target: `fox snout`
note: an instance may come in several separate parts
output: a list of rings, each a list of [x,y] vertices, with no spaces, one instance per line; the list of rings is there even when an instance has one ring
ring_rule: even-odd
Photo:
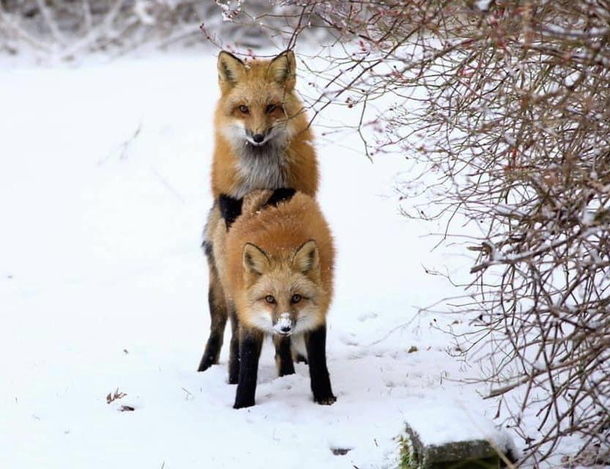
[[[277,334],[283,336],[288,336],[292,334],[294,327],[293,321],[291,319],[289,313],[282,313],[273,326],[273,330],[274,334]]]
[[[256,131],[246,130],[246,137],[249,143],[256,146],[261,146],[265,144],[269,138],[270,132],[269,130],[258,130]]]

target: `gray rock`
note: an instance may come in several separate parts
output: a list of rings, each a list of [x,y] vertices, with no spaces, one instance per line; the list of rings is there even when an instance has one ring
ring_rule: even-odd
[[[503,467],[502,459],[489,441],[481,439],[449,442],[441,445],[425,445],[414,428],[407,424],[405,434],[400,437],[400,469],[495,469]]]

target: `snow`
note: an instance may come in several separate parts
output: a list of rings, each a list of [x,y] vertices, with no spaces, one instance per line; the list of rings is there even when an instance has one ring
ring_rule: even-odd
[[[331,407],[313,404],[306,365],[296,364],[297,375],[277,378],[271,344],[263,348],[255,408],[232,410],[235,388],[227,383],[228,331],[220,365],[200,374],[195,371],[208,334],[207,270],[200,246],[203,223],[212,201],[208,187],[212,145],[212,104],[217,98],[215,58],[210,54],[165,56],[54,68],[4,67],[0,70],[0,130],[0,213],[2,217],[0,252],[0,318],[3,333],[0,348],[0,466],[14,469],[83,467],[94,468],[226,468],[247,467],[394,468],[398,436],[406,418],[416,418],[418,409],[438,408],[433,421],[447,421],[444,409],[456,407],[493,417],[496,403],[480,398],[481,390],[460,383],[477,375],[477,370],[446,353],[454,346],[450,337],[438,330],[457,319],[417,312],[456,292],[441,276],[424,275],[424,266],[455,272],[467,261],[431,249],[438,240],[426,237],[430,227],[400,216],[393,185],[405,162],[399,157],[380,157],[372,164],[361,151],[358,136],[317,138],[323,180],[319,198],[333,231],[338,249],[336,293],[329,318],[328,362],[337,403]],[[358,119],[357,110],[332,110],[334,123]],[[468,329],[460,320],[450,326],[458,333]],[[126,394],[107,404],[107,394]],[[464,421],[459,430],[464,433],[471,425]]]
[[[483,11],[487,11],[489,8],[492,0],[477,0],[476,5],[479,10]]]

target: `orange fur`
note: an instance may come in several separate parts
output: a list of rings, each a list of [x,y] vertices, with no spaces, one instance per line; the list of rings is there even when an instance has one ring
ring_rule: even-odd
[[[313,137],[303,105],[294,90],[295,80],[295,60],[292,52],[287,52],[271,60],[254,60],[244,63],[229,54],[223,52],[219,56],[219,82],[222,94],[216,108],[215,117],[215,146],[212,167],[211,181],[213,194],[215,199],[221,194],[239,198],[243,195],[243,188],[246,183],[244,176],[239,170],[240,158],[237,144],[226,135],[236,125],[244,128],[253,133],[265,132],[274,127],[280,125],[286,130],[286,138],[282,146],[281,161],[277,161],[285,175],[285,187],[290,187],[312,196],[317,192],[319,179],[316,155],[313,145]],[[273,181],[261,181],[246,191],[277,188]],[[239,111],[239,106],[248,106],[248,115]],[[267,113],[269,104],[277,106],[273,111]]]
[[[260,208],[270,196],[271,191],[257,191],[244,198],[242,213],[227,232],[223,223],[219,223],[213,237],[214,253],[220,279],[228,299],[234,306],[241,327],[261,329],[254,315],[262,311],[277,319],[278,314],[290,312],[296,320],[299,315],[307,315],[307,331],[325,324],[332,296],[334,253],[332,238],[329,228],[315,200],[303,193],[298,192],[289,200],[274,206]],[[261,255],[261,262],[266,263],[261,273],[252,273],[244,264],[245,247],[252,245],[264,252],[269,262]],[[310,246],[313,239],[316,252],[316,265],[304,273],[302,267],[303,261],[308,261],[308,256],[299,260],[298,255],[300,248]],[[303,300],[297,305],[289,304],[293,294],[303,295]],[[269,305],[264,299],[271,294],[276,299],[276,305]]]
[[[234,305],[226,289],[227,277],[222,281],[226,260],[224,238],[219,244],[219,234],[226,230],[219,209],[218,198],[222,194],[239,199],[256,190],[269,189],[292,188],[315,198],[318,187],[318,168],[312,133],[302,104],[295,92],[296,74],[296,62],[292,52],[287,51],[270,60],[254,60],[246,63],[226,52],[220,52],[218,59],[218,70],[221,93],[215,112],[215,144],[211,176],[212,190],[215,202],[206,223],[204,244],[210,270],[209,300],[211,320],[210,334],[198,370],[203,371],[218,362],[226,321],[230,317],[235,332],[231,345],[231,354],[229,381],[233,383],[237,382],[237,368],[231,365],[237,363],[237,343],[235,333],[237,322],[233,317]],[[257,134],[265,136],[263,143],[253,137]]]

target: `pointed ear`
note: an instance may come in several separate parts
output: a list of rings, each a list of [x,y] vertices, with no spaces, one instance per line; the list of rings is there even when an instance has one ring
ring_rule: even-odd
[[[293,258],[292,263],[293,268],[303,273],[307,273],[318,268],[319,266],[319,254],[317,244],[313,239],[304,244],[298,249]]]
[[[223,50],[218,56],[217,66],[220,86],[223,92],[233,87],[243,76],[245,72],[245,66],[244,62],[235,56]]]
[[[265,251],[250,243],[246,243],[243,250],[243,265],[247,274],[261,275],[269,269],[270,265],[270,261]]]
[[[296,60],[293,51],[289,50],[280,54],[269,63],[268,76],[279,84],[285,87],[289,91],[295,88],[296,80]]]

